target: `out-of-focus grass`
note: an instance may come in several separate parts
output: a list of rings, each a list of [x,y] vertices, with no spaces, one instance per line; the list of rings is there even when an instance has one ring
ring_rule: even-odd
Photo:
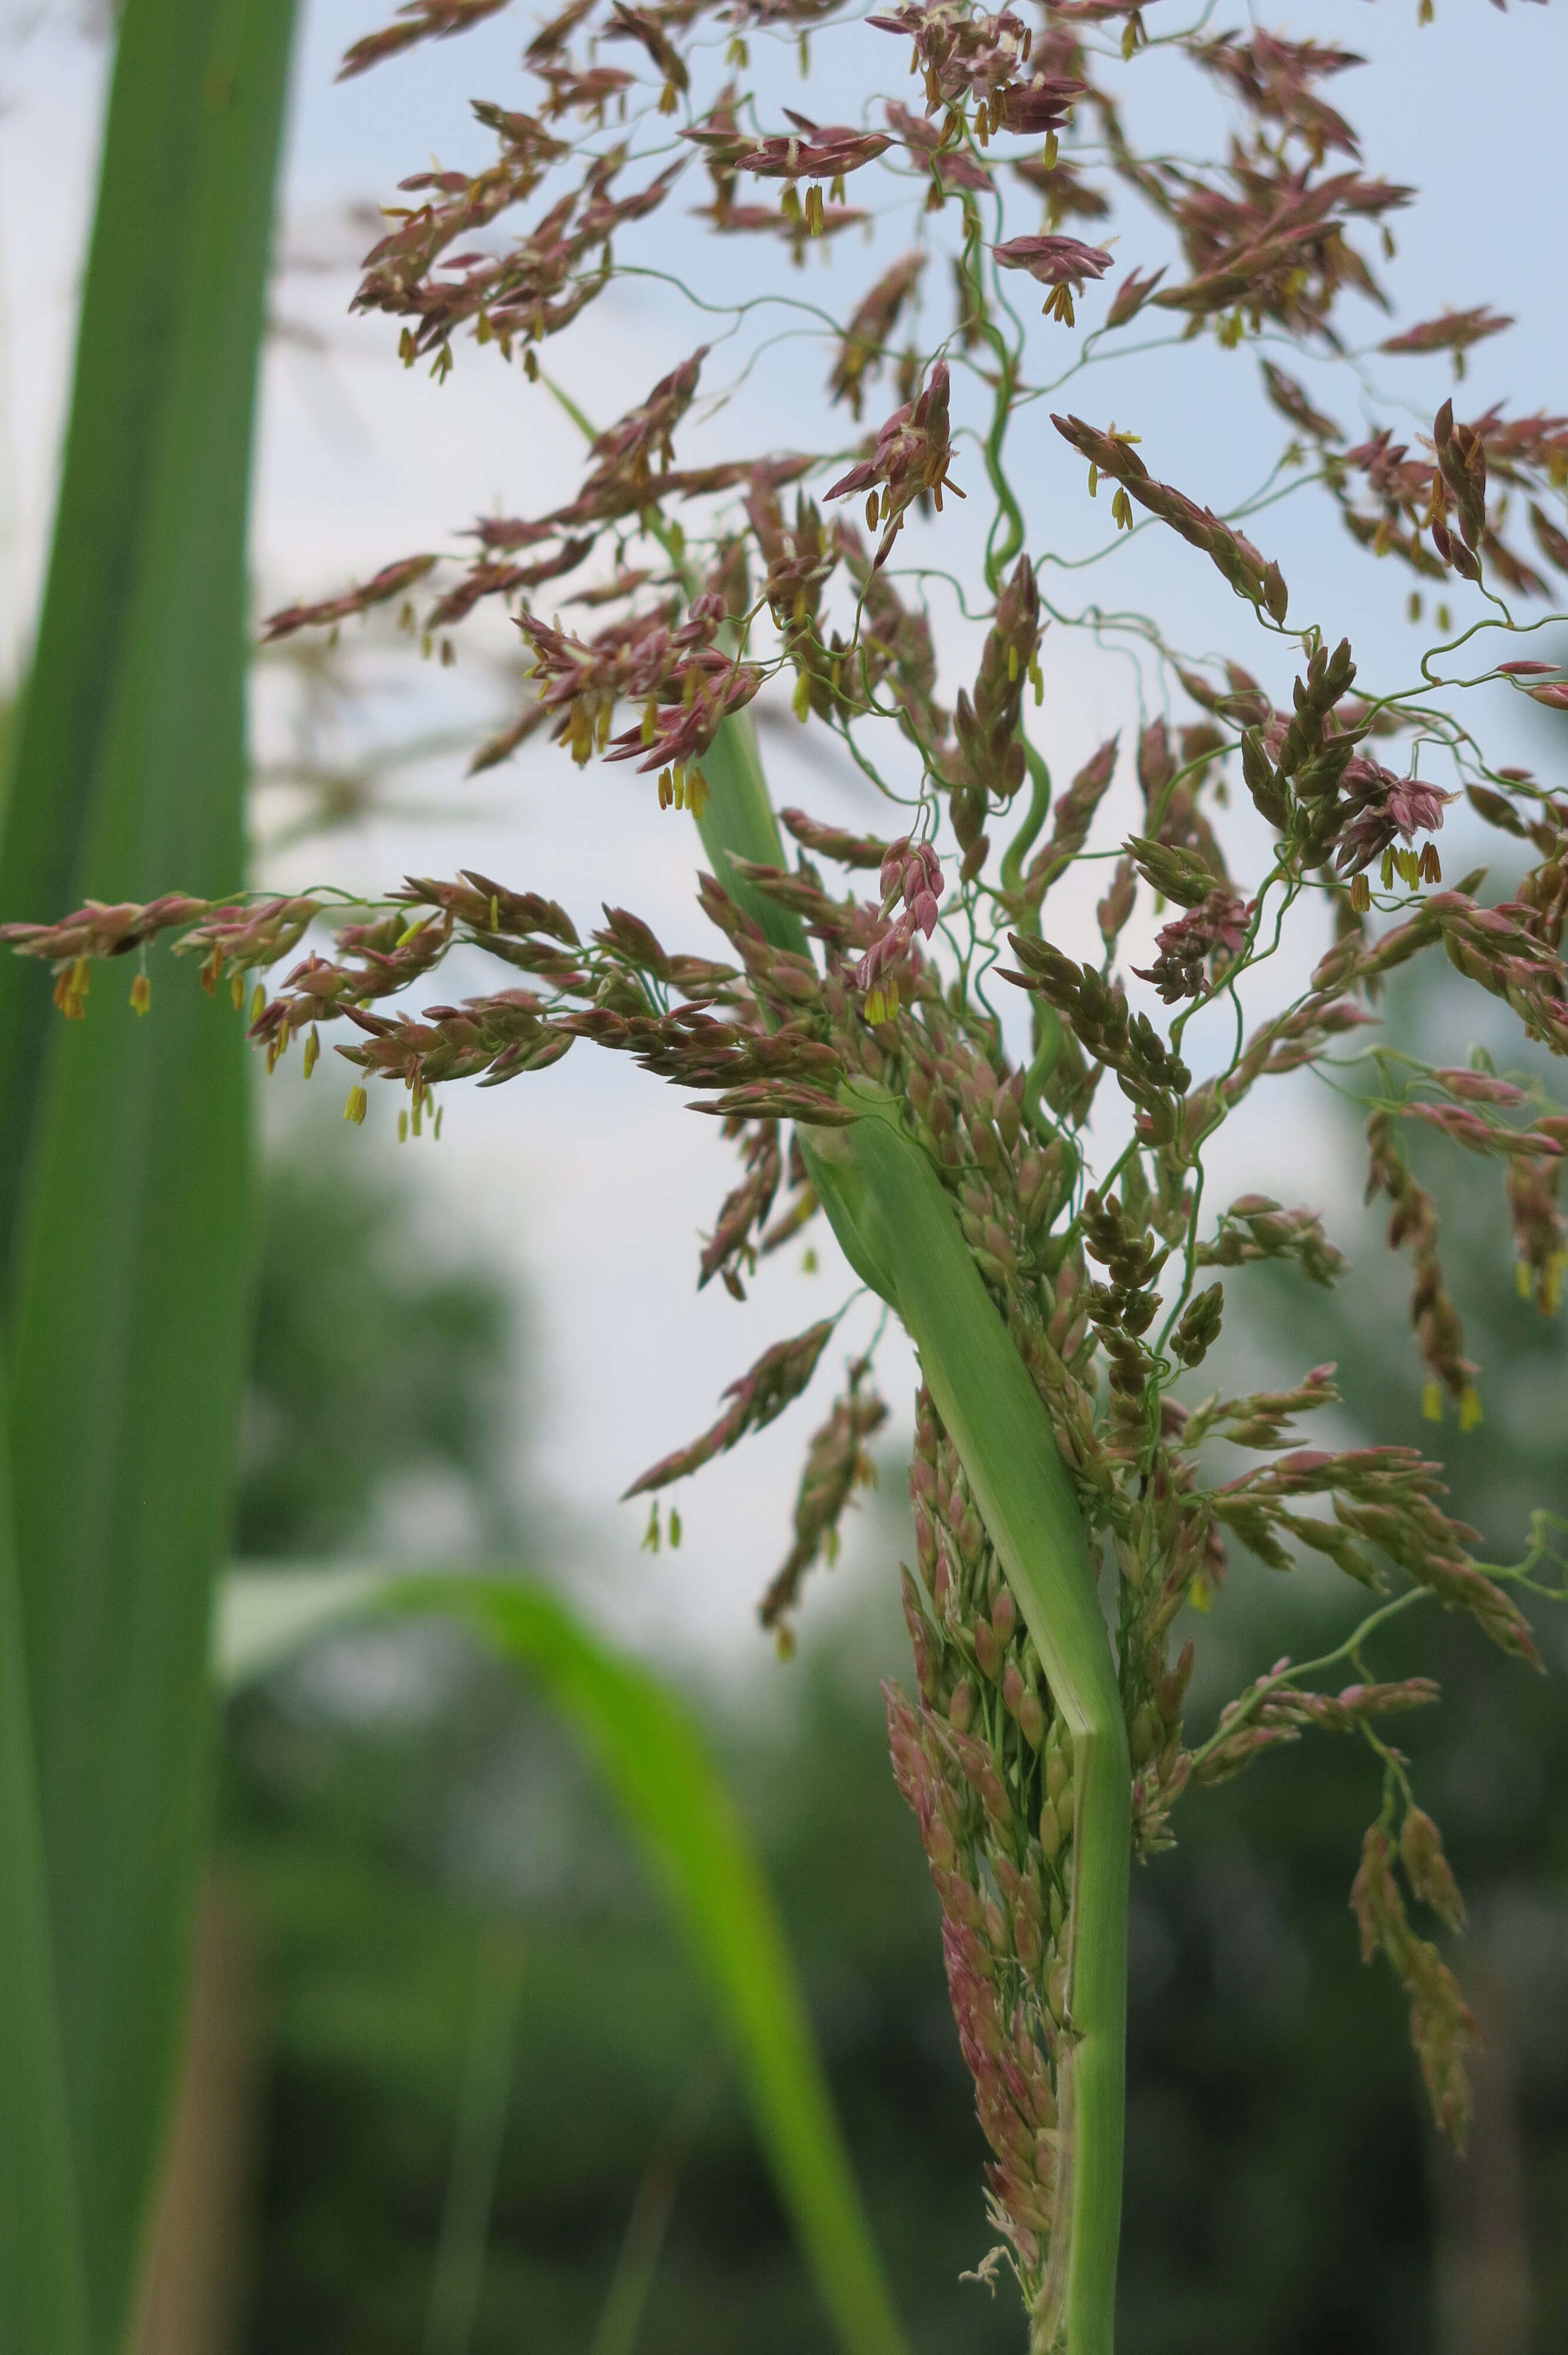
[[[46,1875],[14,1548],[6,1450],[0,1439],[0,2082],[6,2089],[5,2132],[0,2133],[0,2336],[10,2345],[57,2348],[61,2355],[80,2355],[87,2343],[86,2288],[60,2053]]]
[[[506,1668],[538,1683],[590,1754],[669,1903],[709,1995],[753,2118],[757,2137],[841,2345],[854,2355],[899,2355],[904,2342],[821,2074],[811,2031],[772,1898],[735,1806],[691,1714],[657,1679],[598,1638],[558,1597],[520,1573],[390,1579],[378,1595],[362,1604],[355,1580],[354,1617],[434,1619],[463,1627]]]

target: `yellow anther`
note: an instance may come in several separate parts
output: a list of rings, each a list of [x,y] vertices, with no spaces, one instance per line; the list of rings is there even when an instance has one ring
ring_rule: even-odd
[[[53,1000],[68,1019],[84,1019],[84,1001],[90,986],[90,965],[88,957],[80,956],[57,978]]]
[[[1561,1303],[1564,1270],[1568,1267],[1568,1252],[1560,1252],[1554,1254],[1547,1265],[1538,1304],[1542,1314],[1552,1316],[1556,1314]]]

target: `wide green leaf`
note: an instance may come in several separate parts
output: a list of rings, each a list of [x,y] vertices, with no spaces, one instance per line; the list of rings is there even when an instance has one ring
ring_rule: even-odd
[[[203,1821],[209,1723],[206,1673],[212,1580],[222,1550],[248,1295],[248,1086],[238,1018],[153,963],[152,1018],[143,1021],[101,981],[83,1022],[65,1024],[49,1007],[48,974],[7,957],[0,966],[0,1263],[7,1307],[17,1582],[48,1884],[58,2019],[93,2348],[111,2355],[122,2345],[173,2078]],[[255,389],[293,0],[129,0],[122,16],[52,557],[0,843],[0,917],[53,919],[84,897],[145,899],[171,885],[216,895],[242,881],[248,505]]]
[[[897,2355],[905,2345],[832,2105],[775,1904],[732,1801],[692,1716],[656,1678],[593,1636],[548,1589],[507,1575],[388,1578],[373,1595],[362,1572],[312,1572],[302,1584],[290,1572],[240,1574],[226,1582],[219,1624],[219,1672],[231,1683],[277,1663],[312,1634],[372,1610],[376,1617],[436,1614],[462,1620],[500,1658],[532,1674],[574,1725],[641,1840],[710,1987],[746,2083],[759,2138],[846,2355]]]
[[[139,640],[160,629],[191,701],[181,733],[201,742],[207,785],[226,835],[218,889],[240,882],[232,791],[238,744],[237,679],[253,377],[261,315],[258,255],[264,262],[291,0],[125,0],[82,301],[51,559],[19,723],[0,853],[0,919],[52,921],[88,883],[89,847],[124,730]],[[47,972],[8,956],[0,961],[0,1113],[9,1146],[0,1160],[0,1261],[9,1268],[28,1156],[21,1150],[44,1080],[52,1018]],[[158,780],[172,852],[183,851],[191,788],[171,774]],[[176,854],[152,888],[199,889]],[[139,682],[148,702],[158,691],[151,677]]]
[[[0,2132],[0,2346],[48,2349],[58,2355],[85,2355],[86,2307],[54,1988],[47,1891],[12,1538],[8,1470],[0,1440],[0,2085],[5,2089],[4,2130]]]

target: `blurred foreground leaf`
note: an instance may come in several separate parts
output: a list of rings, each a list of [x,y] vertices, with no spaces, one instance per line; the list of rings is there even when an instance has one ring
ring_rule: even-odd
[[[0,1285],[6,1307],[21,1662],[5,1661],[29,1700],[58,2024],[92,2347],[109,2355],[122,2348],[169,2097],[185,1978],[191,1892],[204,1826],[208,1717],[206,1675],[212,1581],[223,1541],[247,1305],[248,1087],[237,1015],[152,959],[152,1016],[140,1021],[128,1006],[131,969],[70,1025],[51,1012],[48,973],[6,956],[0,973]],[[121,20],[51,562],[0,840],[0,918],[53,919],[82,899],[230,891],[242,882],[247,519],[253,410],[293,0],[127,0]],[[29,2277],[53,2244],[48,2234],[21,2243],[18,2265]],[[30,2351],[70,2343],[49,2331],[5,2339]],[[44,2133],[41,2118],[16,2126],[8,2085],[5,2132]]]
[[[502,1660],[531,1672],[573,1724],[641,1841],[714,1995],[742,2070],[757,2127],[782,2199],[847,2355],[900,2355],[905,2345],[835,2118],[773,1899],[723,1781],[690,1714],[658,1680],[594,1636],[548,1589],[508,1576],[377,1577],[362,1570],[234,1573],[222,1590],[217,1633],[217,1673],[230,1688],[278,1664],[319,1633],[389,1617],[439,1614],[461,1621]]]
[[[0,2346],[56,2350],[56,2355],[81,2355],[86,2347],[86,2311],[51,1961],[47,1891],[13,1550],[8,1470],[0,1441],[0,2085],[5,2087],[5,2124],[0,2135]]]

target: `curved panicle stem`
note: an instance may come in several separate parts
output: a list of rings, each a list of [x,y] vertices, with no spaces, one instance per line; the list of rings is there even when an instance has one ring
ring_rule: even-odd
[[[990,1297],[942,1184],[887,1093],[866,1086],[854,1092],[864,1116],[850,1127],[800,1139],[815,1188],[851,1265],[896,1310],[915,1343],[934,1403],[954,1444],[1072,1738],[1075,1792],[1064,2122],[1070,2129],[1050,2267],[1032,2323],[1032,2355],[1111,2355],[1121,2195],[1130,1805],[1129,1753],[1115,1664],[1092,1571],[1082,1513],[1044,1404]],[[782,846],[749,725],[730,721],[704,765],[713,795],[701,823],[705,847],[727,886],[747,896],[728,868],[728,854],[782,862]],[[747,902],[779,946],[802,950],[806,937],[794,916],[752,893]]]

